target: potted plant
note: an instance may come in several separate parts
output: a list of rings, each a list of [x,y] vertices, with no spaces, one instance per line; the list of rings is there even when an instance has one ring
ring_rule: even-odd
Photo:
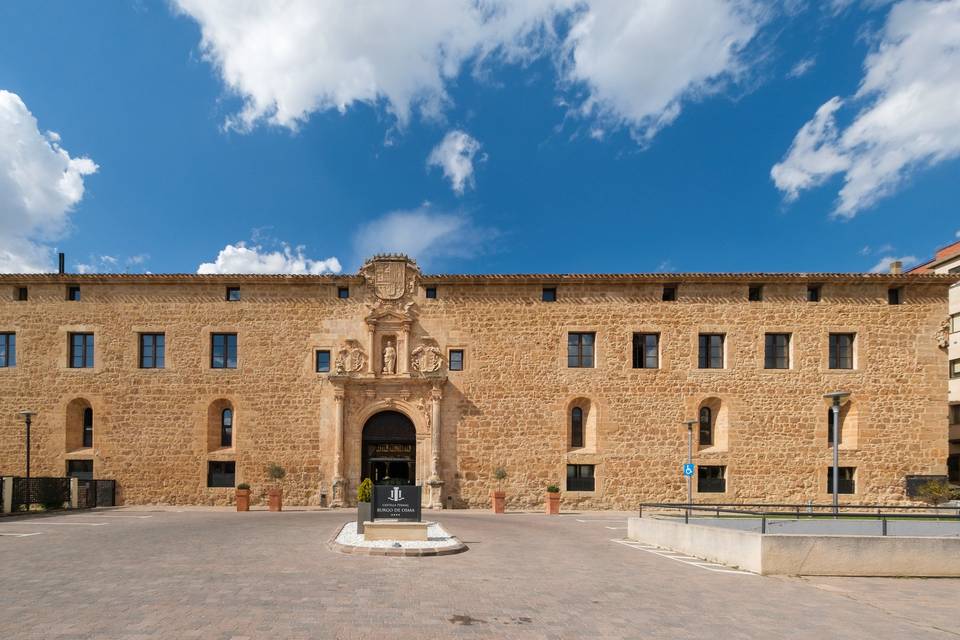
[[[371,521],[372,516],[371,507],[371,501],[373,489],[373,484],[370,478],[365,478],[358,487],[357,492],[358,509],[357,514],[357,525],[356,529],[358,534],[364,533],[364,522]]]
[[[493,476],[497,481],[497,490],[493,492],[492,497],[493,509],[494,513],[499,514],[504,513],[505,501],[505,493],[502,489],[502,482],[507,477],[507,473],[503,467],[498,467],[493,471]]]
[[[285,477],[286,473],[285,469],[279,464],[270,462],[266,467],[267,477],[276,483],[269,488],[268,493],[268,499],[269,511],[282,511],[282,488],[278,483]]]
[[[546,513],[549,515],[559,515],[560,509],[560,488],[556,485],[549,485],[546,490]]]
[[[244,483],[237,484],[235,498],[237,512],[245,511],[249,511],[250,493],[250,485],[244,482]]]

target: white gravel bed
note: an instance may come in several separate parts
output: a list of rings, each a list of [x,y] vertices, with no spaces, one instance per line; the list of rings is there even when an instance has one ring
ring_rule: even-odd
[[[363,535],[356,532],[356,522],[349,522],[342,529],[334,542],[347,546],[414,549],[429,548],[441,548],[458,546],[459,542],[452,536],[439,524],[435,522],[429,522],[427,530],[428,541],[393,541],[389,540],[371,541],[365,540]]]

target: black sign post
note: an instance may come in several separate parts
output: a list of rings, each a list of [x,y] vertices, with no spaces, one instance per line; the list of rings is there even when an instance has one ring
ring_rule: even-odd
[[[373,520],[383,519],[419,522],[421,521],[421,502],[422,486],[402,485],[375,485],[373,499]]]

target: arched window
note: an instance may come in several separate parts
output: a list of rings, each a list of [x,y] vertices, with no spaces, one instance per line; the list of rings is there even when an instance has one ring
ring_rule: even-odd
[[[713,416],[710,407],[705,406],[700,408],[699,417],[699,446],[709,446],[713,444]]]
[[[584,445],[584,434],[583,411],[582,407],[574,407],[571,412],[571,423],[570,440],[572,448],[582,448]]]
[[[221,432],[220,445],[223,447],[232,447],[232,432],[233,420],[232,409],[228,408],[224,408],[221,414]]]
[[[93,440],[93,409],[88,407],[83,410],[82,427],[82,448],[91,448]]]

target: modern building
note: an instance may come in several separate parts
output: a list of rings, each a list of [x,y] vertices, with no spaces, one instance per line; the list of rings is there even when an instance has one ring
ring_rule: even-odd
[[[934,259],[912,268],[911,273],[917,274],[932,273],[953,275],[955,280],[949,291],[949,321],[940,334],[940,340],[947,344],[949,362],[948,366],[949,388],[948,394],[949,440],[948,474],[951,482],[960,484],[960,240],[936,251]]]
[[[249,482],[258,497],[269,485],[264,466],[273,461],[286,468],[285,501],[294,504],[352,504],[360,479],[424,485],[424,502],[434,507],[487,507],[497,467],[507,471],[503,486],[511,507],[540,505],[547,485],[558,484],[566,506],[633,508],[642,500],[680,500],[687,489],[681,470],[691,439],[696,470],[694,499],[721,501],[828,501],[832,447],[825,392],[848,391],[839,439],[842,499],[859,503],[904,500],[908,476],[946,474],[947,424],[943,415],[947,354],[937,338],[946,314],[950,276],[931,274],[798,274],[426,275],[404,256],[388,255],[371,258],[356,275],[2,275],[0,284],[0,474],[22,476],[25,454],[23,410],[31,410],[33,475],[87,474],[116,480],[119,500],[126,503],[231,504],[234,483]]]

